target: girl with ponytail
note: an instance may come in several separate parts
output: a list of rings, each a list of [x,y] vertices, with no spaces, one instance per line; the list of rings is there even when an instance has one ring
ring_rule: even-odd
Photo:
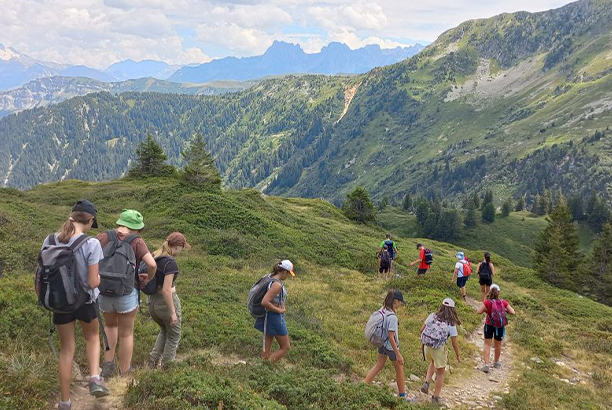
[[[161,358],[161,364],[163,368],[175,359],[181,335],[181,304],[176,292],[175,283],[179,270],[175,259],[184,249],[188,250],[192,248],[187,242],[185,236],[179,232],[171,233],[158,250],[153,253],[157,268],[154,278],[156,290],[149,298],[149,311],[152,318],[160,327],[160,331],[153,349],[150,354],[149,363],[150,367],[156,368]],[[147,285],[146,279],[143,285]]]

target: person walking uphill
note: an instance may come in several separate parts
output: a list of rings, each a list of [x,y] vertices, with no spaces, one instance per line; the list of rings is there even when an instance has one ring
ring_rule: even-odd
[[[417,275],[421,275],[426,273],[433,261],[433,257],[431,252],[428,248],[427,250],[421,243],[417,243],[416,247],[419,252],[419,258],[410,263],[411,267],[412,266],[417,263],[419,263],[417,270]]]
[[[493,368],[501,368],[501,363],[499,360],[501,353],[502,341],[505,335],[505,327],[507,323],[506,313],[513,315],[516,313],[507,300],[499,299],[500,288],[497,284],[492,284],[489,292],[488,299],[484,301],[477,311],[478,314],[487,313],[484,329],[484,337],[485,339],[483,357],[484,364],[483,371],[488,374],[489,367],[491,340],[494,339],[495,348]]]
[[[370,322],[380,316],[382,319],[380,326],[382,344],[378,349],[377,363],[369,372],[364,380],[365,384],[371,384],[375,377],[383,369],[388,357],[391,361],[395,369],[399,397],[405,399],[410,402],[414,402],[415,400],[406,396],[406,391],[404,373],[404,359],[399,350],[399,336],[398,338],[399,324],[398,319],[396,314],[397,310],[401,305],[406,303],[402,294],[399,290],[389,290],[384,300],[383,306],[380,311],[374,313],[370,319],[366,328],[366,333]]]
[[[131,363],[134,344],[134,323],[139,307],[139,281],[137,268],[143,260],[148,267],[148,277],[152,278],[156,271],[156,263],[143,239],[138,234],[144,227],[143,216],[136,210],[124,210],[117,221],[118,228],[104,233],[100,233],[97,237],[103,249],[104,257],[100,265],[100,274],[101,278],[99,302],[100,308],[103,314],[109,346],[109,350],[105,352],[105,361],[102,367],[102,378],[110,378],[115,372],[115,352],[119,341],[119,372],[122,376],[132,370]]]
[[[452,282],[456,282],[457,285],[460,289],[463,300],[465,301],[467,295],[466,288],[466,284],[472,271],[470,263],[466,258],[463,252],[459,251],[461,252],[457,252],[456,257],[458,261],[455,266],[453,274]]]
[[[70,389],[75,349],[75,320],[79,321],[84,335],[88,365],[90,373],[89,384],[89,393],[96,397],[107,396],[109,392],[99,375],[100,346],[98,314],[94,304],[98,296],[98,286],[100,282],[98,263],[104,256],[99,242],[86,234],[92,228],[97,228],[97,210],[91,202],[83,199],[78,201],[73,207],[68,220],[63,225],[60,232],[48,236],[44,241],[39,258],[39,266],[37,270],[36,283],[40,301],[44,307],[53,312],[53,322],[57,328],[60,343],[59,368],[60,401],[58,410],[71,410]],[[61,269],[56,270],[59,264]]]
[[[182,332],[181,327],[182,312],[180,300],[176,292],[176,280],[179,273],[179,269],[175,259],[182,251],[192,249],[181,232],[172,232],[160,248],[152,254],[157,264],[157,271],[151,280],[146,279],[143,283],[143,292],[149,295],[149,311],[152,318],[158,325],[160,329],[155,345],[150,354],[149,367],[156,368],[161,358],[162,368],[175,359]]]
[[[283,260],[274,266],[271,274],[264,277],[253,286],[252,291],[254,291],[260,286],[264,287],[260,290],[265,292],[260,302],[256,302],[260,309],[264,309],[263,315],[258,315],[255,322],[254,327],[263,333],[263,348],[262,357],[267,360],[273,363],[278,361],[288,353],[290,349],[290,341],[285,319],[287,291],[283,283],[289,276],[294,277],[293,264],[290,260]],[[275,338],[280,348],[271,354],[272,345]],[[252,304],[249,303],[252,314],[256,315],[252,308]]]
[[[457,361],[460,362],[459,351],[457,341],[458,332],[456,326],[461,323],[455,310],[455,302],[450,298],[445,298],[437,313],[430,314],[426,320],[421,330],[421,339],[423,347],[423,355],[425,360],[429,361],[429,365],[425,381],[420,389],[423,393],[428,394],[431,381],[435,372],[436,378],[434,392],[432,399],[433,403],[441,404],[440,394],[443,384],[445,369],[448,363],[446,345],[448,338],[450,337]]]
[[[495,272],[495,268],[491,260],[491,255],[488,251],[484,255],[484,260],[478,264],[477,270],[479,277],[479,283],[481,287],[481,298],[482,302],[484,302],[487,294],[488,295],[490,287],[492,283],[492,279]]]
[[[395,258],[396,254],[398,253],[398,249],[395,243],[391,238],[391,234],[387,232],[386,236],[386,240],[381,241],[380,247],[380,251],[381,253],[386,245],[391,259],[390,267],[389,265],[389,270],[393,270],[393,265]]]

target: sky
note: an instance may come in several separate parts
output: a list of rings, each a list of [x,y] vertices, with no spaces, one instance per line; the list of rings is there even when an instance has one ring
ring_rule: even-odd
[[[505,12],[525,11],[536,12],[562,6],[570,2],[566,0],[329,0],[57,0],[0,0],[0,42],[36,59],[66,64],[83,65],[103,69],[115,62],[130,58],[134,60],[153,59],[175,64],[201,63],[227,56],[248,56],[261,54],[276,40],[299,44],[307,53],[317,52],[331,41],[343,42],[353,49],[376,43],[385,48],[410,45],[419,42],[425,45],[435,40],[442,32],[470,19],[490,17]]]

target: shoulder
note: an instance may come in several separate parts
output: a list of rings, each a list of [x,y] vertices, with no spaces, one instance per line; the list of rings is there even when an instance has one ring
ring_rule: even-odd
[[[502,302],[505,308],[506,307],[510,304],[509,303],[506,299],[502,299]]]
[[[435,315],[435,313],[431,313],[426,319],[425,322],[430,322],[434,319]]]
[[[102,250],[101,247],[100,241],[95,237],[88,237],[85,242],[85,244],[88,248],[93,250],[100,249],[100,251]]]
[[[488,310],[491,307],[492,303],[490,299],[485,299],[485,301],[483,303]]]
[[[167,274],[178,273],[179,269],[177,264],[174,258],[170,257],[166,257],[166,259],[162,261],[158,261],[161,263],[159,263],[162,267],[164,275],[165,274]]]
[[[457,263],[456,261],[455,267],[457,268],[461,268],[463,265],[464,264],[460,261],[458,261]]]

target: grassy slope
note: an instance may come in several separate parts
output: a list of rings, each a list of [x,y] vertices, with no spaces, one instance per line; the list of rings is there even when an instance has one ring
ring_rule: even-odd
[[[368,315],[379,306],[386,287],[398,287],[408,294],[408,306],[399,312],[402,330],[400,337],[408,374],[424,375],[417,330],[428,313],[437,307],[442,297],[458,295],[449,282],[456,246],[428,241],[436,254],[435,265],[426,277],[416,277],[406,262],[416,256],[407,251],[398,258],[398,272],[403,276],[385,285],[373,277],[373,256],[384,231],[379,228],[352,224],[326,201],[264,197],[255,191],[195,192],[172,180],[151,180],[142,182],[116,181],[105,183],[66,182],[40,186],[30,191],[0,190],[0,262],[3,276],[0,280],[0,408],[43,409],[55,388],[54,363],[46,343],[46,313],[34,303],[31,271],[42,237],[60,225],[77,197],[92,199],[100,210],[101,229],[110,228],[122,208],[137,207],[145,216],[146,229],[142,236],[155,248],[171,230],[183,230],[195,248],[179,257],[180,275],[177,285],[182,302],[184,336],[178,353],[186,359],[167,372],[142,370],[137,373],[138,383],[130,388],[125,404],[132,409],[202,408],[217,407],[222,400],[226,409],[251,408],[370,408],[400,408],[387,389],[361,386],[349,380],[362,377],[375,360],[375,352],[367,347],[361,332]],[[511,324],[511,339],[520,346],[518,377],[501,404],[508,409],[602,408],[608,405],[605,389],[612,388],[612,339],[610,335],[612,309],[542,283],[530,272],[496,255],[502,289],[520,313]],[[273,367],[256,364],[261,340],[243,303],[252,281],[266,273],[272,264],[283,256],[295,261],[297,277],[287,283],[289,294],[287,320],[293,345],[285,366]],[[144,308],[136,323],[135,364],[144,364],[158,329]],[[583,385],[568,385],[556,378],[564,371],[549,360],[563,354],[571,356],[581,368],[592,372]],[[472,331],[480,321],[471,309],[460,302],[459,311],[465,331]],[[245,357],[248,365],[220,366],[215,358],[231,356]],[[473,370],[469,360],[458,366],[449,379],[468,377]],[[389,381],[395,376],[389,366],[378,379]],[[83,344],[79,339],[78,362],[84,366]],[[466,358],[473,349],[461,339],[460,344]],[[536,366],[528,359],[536,355],[544,361]],[[477,284],[470,280],[469,293],[477,294]],[[339,381],[346,372],[348,381]]]

